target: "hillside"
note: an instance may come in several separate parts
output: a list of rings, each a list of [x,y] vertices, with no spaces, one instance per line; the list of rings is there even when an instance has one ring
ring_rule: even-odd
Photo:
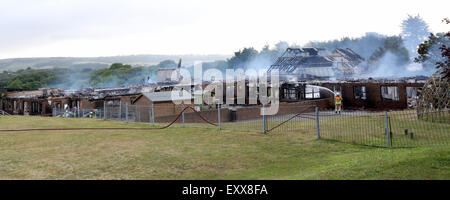
[[[107,68],[113,63],[125,63],[133,65],[142,65],[146,66],[150,65],[154,65],[164,60],[172,60],[176,61],[182,57],[184,66],[192,64],[196,61],[209,61],[224,60],[230,57],[226,55],[129,55],[127,56],[94,57],[53,57],[31,58],[22,58],[0,59],[0,71],[16,71],[21,69],[25,69],[29,67],[35,69],[45,69],[57,67],[60,68],[85,68],[96,69]]]

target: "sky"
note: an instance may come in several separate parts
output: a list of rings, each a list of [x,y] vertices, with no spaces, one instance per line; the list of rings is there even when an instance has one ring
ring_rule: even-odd
[[[431,32],[441,32],[448,31],[448,26],[441,22],[443,18],[450,17],[450,1],[442,0],[429,0],[425,1],[413,0],[376,0],[371,1],[353,0],[312,0],[306,1],[274,0],[270,1],[236,0],[151,0],[147,1],[133,0],[0,0],[0,58],[33,57],[57,57],[61,56],[84,57],[149,54],[201,54],[219,54],[230,55],[234,52],[245,47],[261,48],[265,45],[273,45],[281,40],[293,44],[302,45],[309,41],[317,41],[337,39],[347,36],[352,37],[362,36],[367,32],[376,32],[388,35],[396,35],[400,33],[400,22],[409,15],[419,14],[430,26]]]

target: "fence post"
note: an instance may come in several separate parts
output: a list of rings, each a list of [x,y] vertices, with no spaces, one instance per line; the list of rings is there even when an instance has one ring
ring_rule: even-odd
[[[218,127],[220,131],[221,129],[221,106],[222,105],[218,104]]]
[[[151,111],[152,125],[154,126],[155,125],[154,114],[154,104],[152,103],[151,107]]]
[[[141,109],[138,109],[138,105],[136,105],[136,112],[138,112],[138,122],[141,122],[141,112],[140,111]],[[139,110],[139,112],[137,111]]]
[[[135,105],[134,114],[134,122],[137,122],[138,117],[137,106],[138,105]]]
[[[104,116],[103,116],[106,121],[106,112],[107,114],[106,107],[107,109],[106,105],[106,101],[104,101]]]
[[[263,132],[265,135],[267,131],[266,128],[266,122],[265,111],[265,107],[263,103],[262,106],[262,120],[263,128]]]
[[[119,117],[118,115],[119,118],[119,121],[121,121],[121,116],[122,104],[120,100],[119,105],[119,109],[118,113]]]
[[[385,125],[386,131],[385,129],[387,141],[387,148],[390,148],[390,140],[389,127],[388,118],[388,114],[386,110],[385,113]]]
[[[317,135],[317,139],[320,139],[320,133],[319,118],[319,108],[317,107],[315,108],[316,118],[316,123]]]
[[[185,125],[184,111],[184,104],[182,104],[182,127],[186,126]]]
[[[128,122],[128,103],[125,104],[126,108],[126,122]]]

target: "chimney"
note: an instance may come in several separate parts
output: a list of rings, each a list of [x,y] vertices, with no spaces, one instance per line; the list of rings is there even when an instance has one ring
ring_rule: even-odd
[[[181,76],[180,71],[182,59],[180,57],[177,69],[177,76],[179,77],[177,77],[179,81],[181,80]]]

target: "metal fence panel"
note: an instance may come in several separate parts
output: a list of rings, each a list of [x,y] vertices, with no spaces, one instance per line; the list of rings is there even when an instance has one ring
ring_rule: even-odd
[[[53,108],[53,117],[88,118],[94,118],[129,122],[148,123],[158,127],[170,125],[181,127],[191,127],[208,128],[276,134],[281,133],[297,133],[310,134],[320,139],[330,140],[348,143],[380,147],[413,147],[427,145],[448,145],[450,141],[450,111],[446,110],[426,113],[418,113],[414,110],[393,111],[387,112],[355,111],[344,111],[337,113],[328,110],[322,111],[316,110],[315,106],[298,104],[280,104],[278,114],[262,116],[261,106],[248,106],[232,107],[225,105],[220,106],[214,105],[210,106],[178,105],[169,104],[165,105],[139,105],[120,104],[116,105],[106,105],[101,109],[65,110]]]

